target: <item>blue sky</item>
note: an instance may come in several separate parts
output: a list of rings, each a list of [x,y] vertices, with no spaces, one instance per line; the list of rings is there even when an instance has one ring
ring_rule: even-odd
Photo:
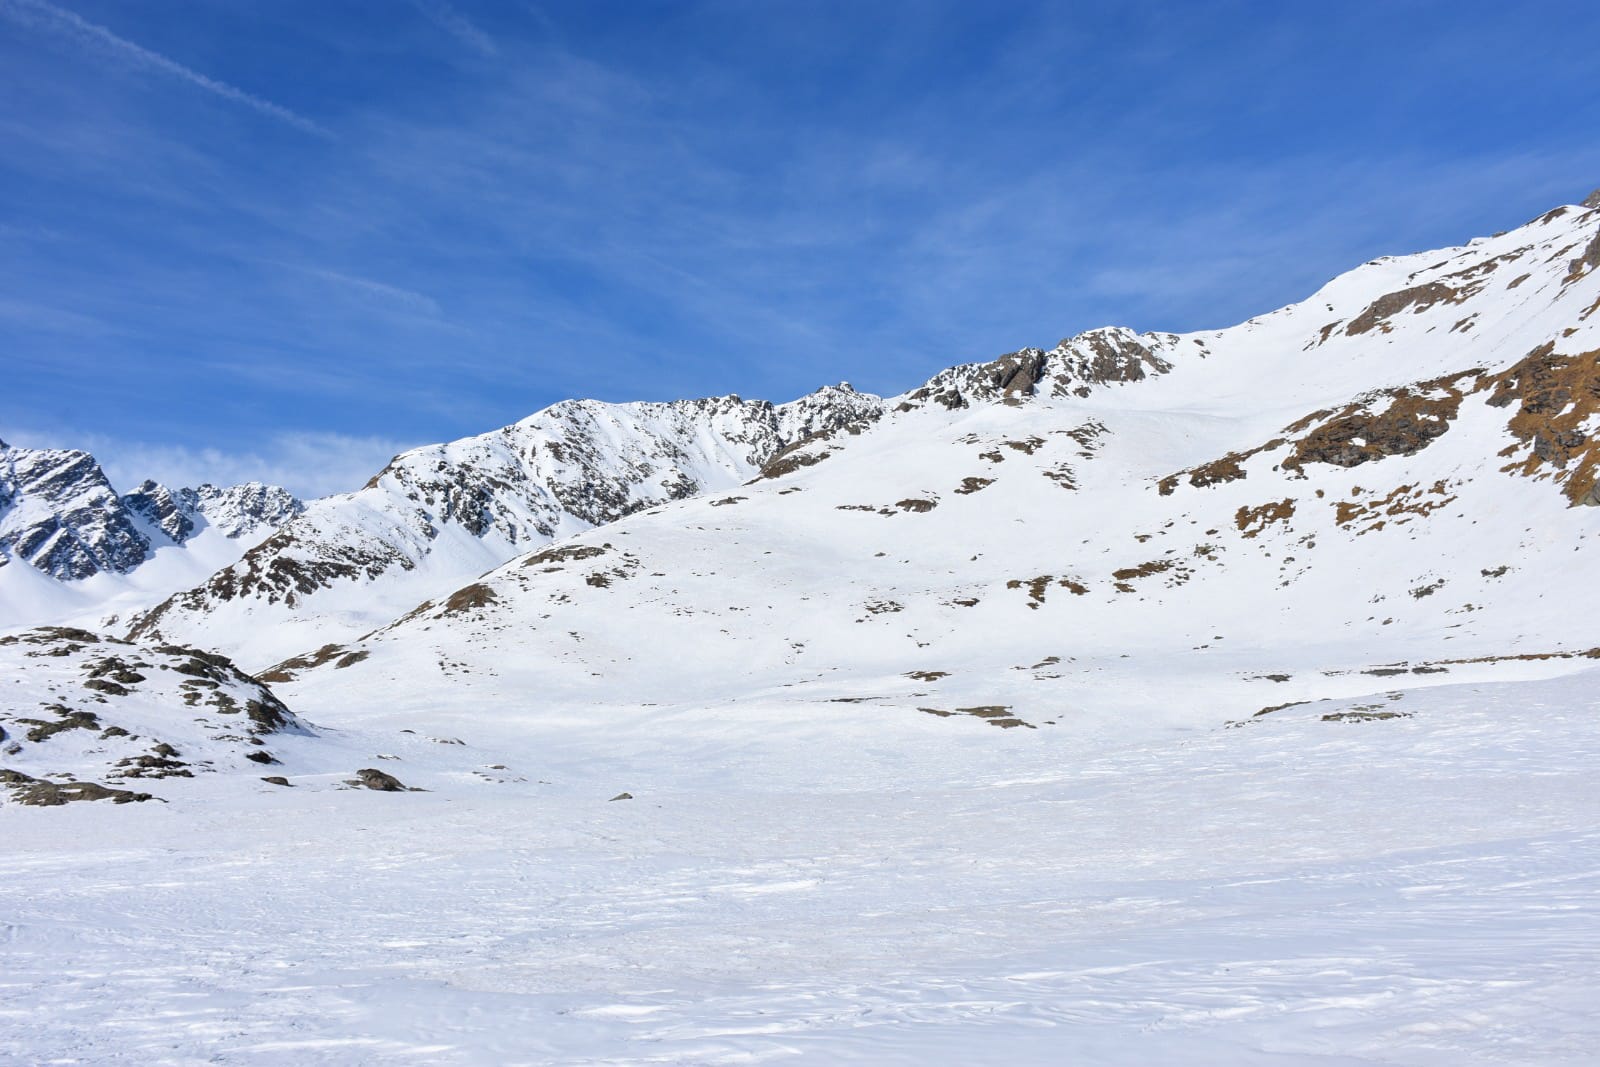
[[[1170,331],[1224,326],[1294,300],[1356,263],[1508,228],[1600,185],[1600,4],[1472,2],[1209,3],[739,2],[404,0],[0,0],[0,439],[93,448],[120,478],[275,478],[308,493],[354,487],[398,448],[490,430],[570,395],[619,401],[730,393],[784,400],[842,378],[879,393],[906,390],[938,369],[1110,323]]]

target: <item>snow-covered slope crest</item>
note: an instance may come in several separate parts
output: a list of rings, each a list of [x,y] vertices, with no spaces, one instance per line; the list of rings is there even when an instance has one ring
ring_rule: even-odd
[[[400,611],[534,547],[659,504],[737,485],[759,473],[772,458],[792,443],[871,423],[882,414],[884,401],[840,383],[783,405],[731,396],[664,403],[610,404],[585,400],[561,402],[499,431],[399,454],[360,491],[314,502],[296,519],[202,585],[174,596],[138,621],[133,634],[199,641],[244,630],[276,643],[267,661],[327,639],[344,639],[384,622]]]
[[[206,483],[197,488],[172,489],[149,480],[120,497],[93,456],[84,451],[11,447],[0,441],[0,568],[17,559],[60,581],[77,581],[98,574],[127,574],[150,560],[159,548],[185,544],[209,526],[231,539],[243,539],[274,528],[300,511],[302,504],[282,488],[253,483],[221,488]]]
[[[7,682],[0,706],[0,800],[50,807],[77,800],[107,799],[120,803],[151,799],[158,782],[218,772],[261,775],[266,767],[279,762],[270,745],[279,734],[309,734],[308,728],[265,686],[217,654],[179,646],[137,644],[78,628],[43,627],[0,637],[0,674]]]

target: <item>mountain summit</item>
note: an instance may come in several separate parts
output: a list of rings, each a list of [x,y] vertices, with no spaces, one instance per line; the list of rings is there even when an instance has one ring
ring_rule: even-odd
[[[229,539],[243,539],[281,524],[301,510],[302,504],[282,488],[255,483],[220,488],[206,483],[196,488],[171,489],[147,479],[125,496],[118,494],[93,456],[83,451],[11,447],[0,440],[0,568],[13,561],[21,561],[58,580],[75,581],[99,574],[127,574],[150,560],[160,547],[185,545],[201,531],[210,527]]]

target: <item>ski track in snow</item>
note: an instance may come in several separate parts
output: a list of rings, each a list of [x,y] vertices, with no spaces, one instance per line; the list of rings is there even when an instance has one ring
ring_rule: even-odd
[[[1408,691],[1409,719],[1351,724],[1322,722],[1323,706],[1288,710],[1248,728],[1163,732],[1136,744],[1043,732],[991,747],[912,739],[893,757],[753,741],[718,749],[696,742],[677,778],[655,766],[674,741],[645,733],[611,739],[608,760],[562,761],[557,746],[530,742],[521,774],[474,792],[389,794],[332,791],[332,782],[246,794],[198,785],[166,806],[75,806],[43,818],[8,819],[0,918],[0,1062],[163,1063],[1153,1063],[1593,1063],[1600,997],[1600,789],[1592,774],[1600,741],[1589,673],[1541,682]],[[385,765],[428,787],[453,781],[479,752],[421,743],[440,754]],[[629,803],[605,799],[652,767],[658,782]],[[843,774],[815,779],[832,754]]]

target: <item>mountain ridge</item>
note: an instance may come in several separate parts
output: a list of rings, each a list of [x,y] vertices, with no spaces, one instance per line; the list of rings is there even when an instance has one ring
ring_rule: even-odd
[[[948,367],[909,392],[885,399],[834,385],[782,406],[729,397],[624,405],[565,400],[497,431],[401,453],[357,492],[321,500],[202,584],[175,594],[134,620],[133,636],[195,641],[207,632],[262,631],[279,637],[255,657],[257,664],[358,637],[538,547],[683,499],[731,491],[752,480],[774,480],[823,462],[853,438],[922,412],[957,413],[986,405],[1063,404],[1093,411],[1224,413],[1245,402],[1253,409],[1283,411],[1286,418],[1248,444],[1180,458],[1151,481],[1169,495],[1182,483],[1193,489],[1247,473],[1250,459],[1284,446],[1282,426],[1307,420],[1293,444],[1294,457],[1348,452],[1348,464],[1425,447],[1430,431],[1452,420],[1430,416],[1459,401],[1427,390],[1480,364],[1510,365],[1507,346],[1553,344],[1536,311],[1594,273],[1593,208],[1562,206],[1508,232],[1449,249],[1378,258],[1333,279],[1310,297],[1230,328],[1179,335],[1103,327],[1064,339],[1051,349],[1023,348],[988,361]],[[1573,481],[1574,426],[1534,428],[1525,416],[1520,423],[1535,467],[1544,464],[1586,499],[1593,489],[1588,467]],[[1071,431],[1087,442],[1102,436],[1090,418]],[[1059,487],[1076,487],[1076,475],[1064,466],[1050,475]],[[1451,313],[1449,347],[1428,336],[1446,329],[1440,313]],[[1556,375],[1563,358],[1549,354],[1537,372]],[[1584,323],[1596,308],[1591,303],[1571,317]],[[152,516],[171,516],[151,493]],[[1497,353],[1487,360],[1472,357],[1487,345]],[[1391,356],[1399,341],[1408,348],[1405,360]]]
[[[1317,697],[1400,659],[1443,673],[1510,671],[1587,654],[1600,635],[1550,612],[1592,560],[1600,447],[1600,274],[1574,253],[1600,240],[1600,209],[1559,208],[1512,232],[1452,249],[1376,260],[1334,280],[1309,299],[1219,332],[1144,340],[1098,390],[1059,385],[1047,353],[1030,350],[944,372],[861,432],[801,441],[778,470],[725,498],[670,501],[517,558],[359,638],[281,666],[290,691],[356,701],[403,687],[409,700],[443,702],[464,677],[490,703],[535,690],[558,700],[624,706],[650,693],[721,704],[754,686],[792,701],[862,700],[886,710],[993,709],[996,725],[1040,726],[1062,702],[1100,716],[1152,695],[1116,647],[1144,649],[1144,656],[1230,662],[1205,698],[1248,707],[1261,678],[1278,672],[1283,628],[1316,646],[1330,673],[1286,683],[1280,695]],[[1195,698],[1164,686],[1160,702],[1190,708]]]
[[[280,524],[300,511],[303,504],[282,488],[253,481],[223,488],[207,483],[174,489],[146,479],[127,494],[119,494],[91,453],[73,449],[30,449],[0,443],[0,568],[17,559],[60,581],[77,581],[100,573],[127,574],[150,560],[159,547],[184,545],[204,528],[215,528],[227,539],[245,538]]]

